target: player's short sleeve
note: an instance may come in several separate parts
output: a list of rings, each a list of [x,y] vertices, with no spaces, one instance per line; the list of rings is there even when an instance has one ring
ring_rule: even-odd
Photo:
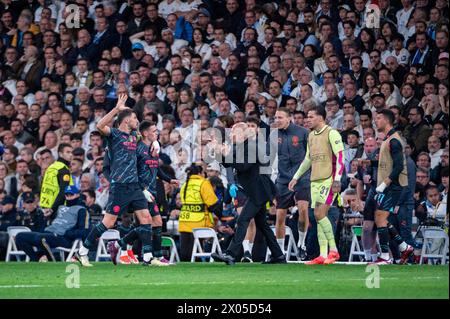
[[[336,154],[339,152],[344,151],[344,145],[342,139],[342,137],[338,131],[333,129],[333,130],[330,131],[329,136],[329,141],[332,147],[334,153]]]

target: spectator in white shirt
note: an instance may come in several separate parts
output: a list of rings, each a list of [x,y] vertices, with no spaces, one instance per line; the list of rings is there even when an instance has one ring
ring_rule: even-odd
[[[158,11],[159,15],[166,19],[169,14],[174,12],[181,11],[183,4],[181,1],[177,0],[164,0],[159,4],[158,9]]]
[[[409,61],[410,55],[409,51],[405,48],[403,46],[404,40],[404,36],[400,34],[397,34],[393,36],[392,40],[392,44],[393,50],[391,51],[391,55],[395,57],[397,59],[398,63],[404,66],[406,66],[407,65]]]
[[[443,149],[441,149],[441,143],[438,137],[437,137],[433,135],[428,138],[428,144],[427,142],[429,154],[431,159],[431,169],[435,168],[440,163],[440,159],[443,152]]]
[[[326,101],[326,105],[327,117],[326,121],[330,127],[334,128],[335,129],[340,129],[343,125],[343,110],[339,109],[339,102],[338,98],[331,98]]]
[[[412,0],[401,0],[402,6],[403,4],[403,9],[399,10],[396,15],[398,32],[401,34],[407,34],[408,30],[407,24],[414,9],[412,5]]]

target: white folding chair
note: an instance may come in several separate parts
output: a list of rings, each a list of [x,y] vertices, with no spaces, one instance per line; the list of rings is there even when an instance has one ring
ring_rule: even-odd
[[[354,257],[359,257],[359,261],[363,261],[365,254],[363,249],[358,238],[358,237],[362,237],[363,227],[364,226],[352,226],[352,231],[353,235],[350,252],[348,261],[351,262],[353,261]],[[376,237],[376,246],[378,253],[381,251],[378,235]]]
[[[105,241],[118,240],[120,239],[120,235],[119,231],[115,230],[107,230],[99,239],[95,261],[97,262],[102,258],[110,258],[110,256],[107,250],[105,243]]]
[[[291,229],[289,226],[285,226],[285,235],[288,239],[288,243],[287,250],[283,249],[283,253],[285,254],[287,262],[288,261],[290,260],[292,255],[294,255],[297,260],[299,260],[298,253],[298,248],[294,237]],[[266,254],[265,261],[268,261],[270,259],[271,253],[269,248],[267,248]],[[276,233],[276,229],[275,226],[271,226],[271,228],[274,234]]]
[[[171,264],[175,262],[180,262],[180,260],[176,245],[174,241],[171,237],[162,236],[162,247],[169,247],[170,249],[170,256],[169,261]]]
[[[288,235],[288,243],[286,257],[288,262],[290,260],[292,255],[298,260],[299,260],[298,253],[298,249],[297,245],[295,241],[295,237],[293,235],[291,228],[288,226],[286,226],[286,231],[285,229],[286,235],[287,237]]]
[[[71,262],[73,256],[78,249],[81,248],[82,242],[82,240],[80,239],[76,239],[73,243],[71,248],[61,247],[57,247],[54,249],[60,252],[61,260],[62,261]],[[65,257],[65,253],[69,253],[66,259]]]
[[[358,257],[361,262],[365,255],[363,248],[362,250],[358,237],[362,236],[363,227],[361,226],[352,226],[352,235],[353,233],[352,239],[349,257],[349,262],[352,262],[354,257]]]
[[[24,232],[31,232],[31,231],[28,227],[22,226],[11,226],[7,228],[7,232],[9,236],[6,255],[5,262],[9,262],[11,257],[11,256],[15,256],[17,261],[21,261],[19,256],[25,256],[25,261],[29,263],[30,259],[29,256],[26,255],[24,251],[18,250],[16,244],[15,239],[17,235],[18,234]]]
[[[222,252],[215,230],[210,228],[194,228],[193,231],[194,240],[194,244],[192,252],[191,262],[195,262],[195,257],[206,257],[210,258],[210,262],[214,262],[213,258],[211,258],[211,254],[216,252],[221,254]],[[201,244],[200,239],[207,239],[209,238],[213,238],[213,243],[212,247],[211,252],[204,252]]]
[[[448,236],[444,230],[439,228],[426,228],[422,230],[423,238],[423,243],[420,260],[420,264],[423,264],[423,259],[428,257],[428,263],[431,264],[431,259],[440,259],[443,266],[446,262],[449,244],[449,240]]]

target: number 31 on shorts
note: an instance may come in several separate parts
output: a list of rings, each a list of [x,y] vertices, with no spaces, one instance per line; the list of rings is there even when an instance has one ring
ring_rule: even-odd
[[[325,186],[321,186],[320,190],[320,194],[323,195],[327,194],[328,192],[328,190],[329,188]]]

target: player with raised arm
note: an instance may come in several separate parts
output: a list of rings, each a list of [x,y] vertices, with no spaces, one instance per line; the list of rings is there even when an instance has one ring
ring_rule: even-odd
[[[98,122],[97,128],[103,135],[107,136],[111,154],[110,188],[108,201],[106,207],[106,213],[102,221],[95,226],[89,234],[78,251],[75,256],[82,266],[93,266],[89,263],[88,254],[90,249],[93,249],[101,235],[109,229],[113,228],[119,216],[131,208],[139,219],[140,225],[136,230],[139,237],[142,242],[144,264],[150,263],[153,258],[152,251],[152,232],[151,225],[152,219],[148,210],[148,204],[139,183],[137,169],[137,138],[133,133],[138,127],[138,120],[135,113],[124,105],[127,99],[127,95],[120,95],[116,106]],[[111,124],[117,115],[118,128],[112,128]]]
[[[339,193],[341,188],[341,179],[344,169],[344,148],[341,136],[338,131],[333,129],[325,123],[326,115],[326,110],[320,107],[316,107],[309,110],[307,119],[311,130],[308,137],[308,143],[305,157],[299,168],[290,182],[288,188],[294,192],[298,179],[311,168],[311,204],[314,209],[314,213],[317,223],[317,230],[320,249],[320,255],[311,261],[305,263],[309,265],[318,264],[332,264],[340,258],[335,241],[332,225],[327,216],[329,209],[335,198]]]
[[[162,266],[166,266],[170,263],[162,256],[161,245],[162,220],[156,201],[156,179],[158,177],[167,182],[177,185],[179,185],[178,181],[167,176],[159,169],[159,144],[157,140],[158,135],[155,123],[148,121],[143,121],[139,127],[139,131],[142,137],[137,146],[137,163],[139,182],[140,183],[148,203],[148,208],[152,217],[153,249],[153,253],[154,257],[151,262],[151,265]],[[112,241],[108,243],[108,250],[111,255],[111,259],[115,260],[119,249],[121,249],[121,255],[119,258],[120,263],[125,264],[136,263],[137,260],[133,260],[134,254],[130,254],[126,246],[133,243],[138,237],[138,228],[134,228],[123,238],[118,241]]]

